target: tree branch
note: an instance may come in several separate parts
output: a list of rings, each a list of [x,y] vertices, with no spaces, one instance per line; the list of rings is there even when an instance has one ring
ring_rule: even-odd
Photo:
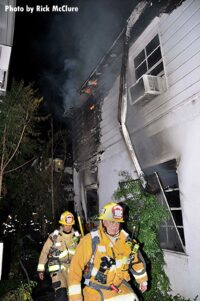
[[[21,168],[35,159],[37,158],[35,157],[33,157],[33,158],[29,160],[23,164],[17,167],[12,169],[5,172],[4,173],[4,174],[8,174],[9,173],[17,170]]]
[[[5,162],[4,169],[5,169],[11,161],[17,152],[20,146],[22,139],[24,135],[25,130],[27,126],[27,122],[23,127],[18,143],[13,153],[6,163]],[[26,120],[28,119],[28,111],[27,109]]]

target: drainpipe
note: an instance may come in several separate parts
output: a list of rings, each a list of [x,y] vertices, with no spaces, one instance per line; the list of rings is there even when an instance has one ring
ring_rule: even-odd
[[[127,69],[128,61],[129,47],[129,43],[131,35],[131,30],[136,22],[144,11],[147,6],[147,1],[141,1],[136,7],[127,21],[126,36],[125,35],[124,51],[122,59],[122,64],[120,78],[120,89],[119,93],[118,112],[118,120],[120,124],[121,130],[121,132],[128,150],[130,156],[133,163],[135,167],[139,178],[144,189],[145,187],[146,189],[147,183],[144,173],[142,170],[140,165],[136,154],[127,129],[125,122],[126,122],[127,104]]]

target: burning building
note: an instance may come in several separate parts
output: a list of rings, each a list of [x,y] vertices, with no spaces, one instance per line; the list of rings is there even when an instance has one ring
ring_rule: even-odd
[[[127,25],[114,43],[111,48],[82,86],[81,92],[85,100],[77,112],[74,122],[74,183],[76,207],[80,212],[82,208],[87,221],[92,216],[98,213],[100,207],[112,199],[113,194],[119,183],[119,172],[126,169],[134,179],[140,178],[145,187],[147,181],[153,180],[159,190],[158,196],[168,209],[170,213],[170,220],[162,226],[160,237],[161,246],[164,251],[167,273],[174,293],[179,293],[187,298],[193,298],[200,293],[199,284],[199,269],[197,264],[200,260],[199,249],[199,232],[200,228],[199,215],[199,161],[200,141],[199,137],[200,115],[200,32],[199,24],[200,16],[200,1],[168,1],[168,5],[164,7],[161,0],[160,5],[155,5],[153,0],[149,6],[145,1],[140,1],[127,21]]]

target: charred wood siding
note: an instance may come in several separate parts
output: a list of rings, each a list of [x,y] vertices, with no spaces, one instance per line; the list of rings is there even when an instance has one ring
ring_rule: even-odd
[[[115,41],[110,52],[109,51],[94,71],[91,76],[82,86],[81,91],[83,91],[90,79],[97,79],[97,85],[94,90],[92,95],[78,108],[74,110],[73,127],[73,140],[74,150],[73,148],[75,166],[77,170],[81,169],[82,170],[89,168],[90,170],[97,167],[97,155],[100,151],[99,147],[101,144],[101,152],[105,145],[102,145],[102,125],[101,123],[102,119],[102,107],[116,79],[119,75],[121,67],[121,61],[124,38],[124,30],[120,35],[116,44]],[[108,125],[117,126],[111,123],[114,118],[117,123],[117,115],[118,95],[115,99],[115,106],[108,109],[107,116]],[[111,141],[112,139],[112,131],[110,131],[111,137],[107,137]],[[114,112],[113,118],[111,116]],[[90,108],[94,105],[93,109]]]
[[[101,110],[101,105],[94,100],[93,98],[89,98],[86,102],[81,108],[77,108],[74,112],[73,129],[73,140],[74,150],[73,148],[74,155],[74,159],[75,165],[77,170],[84,169],[88,165],[90,160],[97,154],[100,141],[100,132]],[[91,107],[93,105],[95,106],[92,110]]]

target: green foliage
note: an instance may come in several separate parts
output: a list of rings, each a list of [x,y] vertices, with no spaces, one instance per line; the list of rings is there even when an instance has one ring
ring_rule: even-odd
[[[9,292],[15,290],[19,287],[20,283],[20,280],[18,279],[13,280],[13,279],[11,280],[1,280],[0,283],[0,300],[3,300],[3,296],[4,296]]]
[[[4,155],[4,161],[7,161],[10,157],[15,151],[21,139],[21,145],[23,144],[24,147],[20,147],[18,153],[17,151],[16,156],[21,156],[25,154],[27,156],[32,153],[34,145],[33,143],[30,144],[28,143],[31,138],[31,135],[38,135],[34,130],[34,125],[37,119],[36,113],[43,99],[36,97],[36,91],[34,91],[31,85],[27,86],[24,86],[23,82],[18,83],[14,82],[11,89],[1,101],[1,105],[0,106],[1,110],[0,117],[1,115],[0,132],[1,141],[0,152],[0,156]],[[3,149],[3,138],[5,138],[5,143]]]
[[[33,300],[31,295],[33,287],[37,284],[36,283],[32,281],[28,283],[25,283],[21,282],[21,284],[15,289],[11,290],[3,296],[0,300],[5,301],[33,301]]]
[[[121,172],[122,179],[117,190],[114,194],[114,198],[119,201],[123,201],[129,208],[129,218],[127,224],[129,230],[133,233],[135,237],[140,243],[140,247],[144,247],[144,255],[147,266],[147,271],[150,279],[149,282],[150,286],[148,291],[143,296],[145,301],[184,301],[189,301],[178,295],[174,296],[169,295],[170,289],[170,283],[164,269],[165,264],[164,255],[159,243],[158,235],[158,231],[161,224],[168,216],[166,209],[158,202],[154,196],[144,191],[142,188],[139,180],[134,180],[125,172]]]
[[[18,276],[19,271],[21,271],[21,267],[18,260],[15,258],[22,258],[27,256],[27,254],[31,255],[33,260],[38,260],[39,253],[44,241],[49,233],[58,226],[58,218],[63,211],[66,210],[69,193],[65,188],[66,185],[71,184],[69,175],[62,170],[59,172],[53,171],[53,199],[54,203],[55,219],[53,219],[52,210],[52,179],[51,150],[49,146],[51,142],[51,135],[49,135],[47,141],[45,141],[42,154],[38,152],[38,157],[34,160],[33,164],[28,164],[22,167],[15,172],[6,174],[6,178],[7,194],[0,203],[0,211],[3,213],[0,218],[0,222],[2,219],[2,234],[0,233],[4,239],[6,239],[12,244],[11,253],[11,267],[15,276]],[[56,145],[61,145],[60,140],[57,144],[57,136],[53,139]],[[64,142],[66,141],[64,129],[62,134]],[[64,158],[69,157],[68,153],[64,153]]]
[[[0,103],[0,116],[1,120],[0,127],[0,196],[4,195],[4,189],[5,175],[10,172],[17,169],[33,159],[34,156],[37,149],[38,144],[36,139],[39,135],[36,125],[45,117],[39,117],[38,112],[42,102],[42,98],[37,97],[37,92],[33,89],[31,85],[25,86],[23,82],[18,83],[14,82],[10,91],[8,91],[5,97],[1,98]]]

